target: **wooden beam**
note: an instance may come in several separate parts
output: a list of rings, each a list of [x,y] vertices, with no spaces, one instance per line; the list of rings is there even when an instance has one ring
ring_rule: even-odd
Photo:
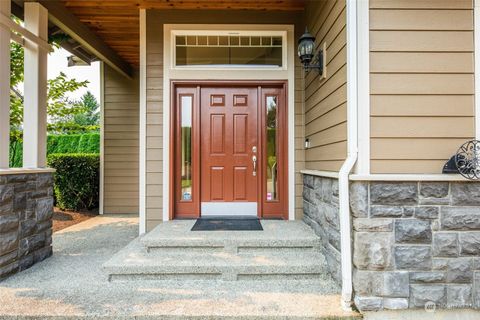
[[[50,20],[79,43],[86,49],[102,60],[114,69],[128,78],[132,78],[133,70],[130,64],[125,61],[110,47],[87,26],[84,24],[63,5],[60,1],[54,0],[38,0],[48,11],[49,13]]]
[[[9,152],[10,130],[10,123],[9,119],[10,109],[10,33],[10,29],[0,25],[0,169],[9,167]],[[10,9],[11,11],[10,1],[0,1],[0,14],[6,16],[10,16]]]

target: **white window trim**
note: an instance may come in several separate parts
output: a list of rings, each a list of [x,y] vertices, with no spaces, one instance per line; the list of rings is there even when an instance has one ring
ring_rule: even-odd
[[[204,30],[197,29],[185,30],[171,29],[170,44],[170,54],[171,58],[170,65],[174,69],[199,70],[236,70],[240,69],[249,70],[288,70],[287,31],[285,30],[242,30],[238,29],[222,30],[210,30],[202,29]],[[175,40],[176,36],[233,36],[273,36],[282,37],[282,66],[256,65],[255,66],[249,65],[195,65],[177,66],[175,61],[176,55],[176,47]]]
[[[171,24],[163,24],[164,66],[163,99],[163,173],[169,172],[170,168],[169,158],[170,130],[170,80],[288,80],[288,206],[288,212],[289,220],[295,220],[295,62],[294,25],[254,25],[250,24],[240,25]],[[286,63],[283,68],[209,68],[207,73],[204,68],[196,69],[174,68],[171,62],[173,54],[172,43],[172,31],[193,30],[211,30],[218,34],[219,31],[266,31],[281,31],[286,32]],[[170,190],[169,174],[163,174],[163,221],[169,221],[170,195]]]

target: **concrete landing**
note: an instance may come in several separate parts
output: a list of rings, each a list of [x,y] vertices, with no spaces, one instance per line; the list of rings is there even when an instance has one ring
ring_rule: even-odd
[[[136,217],[118,215],[107,215],[94,218],[53,234],[53,243],[54,253],[52,257],[0,283],[0,319],[261,319],[360,319],[361,315],[351,312],[344,312],[340,306],[339,288],[335,286],[326,286],[325,282],[316,280],[288,281],[270,281],[267,287],[264,281],[146,281],[109,282],[101,266],[116,253],[138,236],[138,226]]]
[[[320,240],[315,234],[311,228],[301,221],[265,220],[260,220],[264,231],[190,231],[196,220],[175,220],[162,223],[153,230],[144,236],[141,240],[144,246],[150,250],[168,250],[170,249],[201,250],[224,251],[232,253],[253,252],[260,252],[267,248],[275,248],[276,252],[282,252],[289,251],[294,253],[305,252],[317,252],[320,245]]]

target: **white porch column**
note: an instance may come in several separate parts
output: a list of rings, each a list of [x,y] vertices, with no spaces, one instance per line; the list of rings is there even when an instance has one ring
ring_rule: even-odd
[[[9,147],[10,123],[9,119],[10,107],[10,30],[8,27],[0,25],[0,168],[9,168]],[[11,1],[0,1],[0,13],[9,18],[11,13]]]
[[[47,64],[48,52],[41,48],[36,44],[26,39],[25,44],[24,73],[25,77],[24,86],[24,121],[23,166],[26,168],[39,168],[46,167],[46,136],[47,114]],[[38,3],[30,2],[25,2],[25,28],[42,39],[48,41],[48,11]]]

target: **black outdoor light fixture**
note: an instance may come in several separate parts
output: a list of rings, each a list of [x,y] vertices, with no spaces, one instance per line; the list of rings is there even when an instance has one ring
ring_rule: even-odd
[[[303,65],[305,70],[308,71],[311,69],[317,69],[320,75],[323,75],[324,70],[323,61],[324,57],[324,53],[322,49],[315,55],[315,42],[316,38],[311,34],[309,32],[307,28],[306,28],[304,33],[298,41],[298,55]]]

